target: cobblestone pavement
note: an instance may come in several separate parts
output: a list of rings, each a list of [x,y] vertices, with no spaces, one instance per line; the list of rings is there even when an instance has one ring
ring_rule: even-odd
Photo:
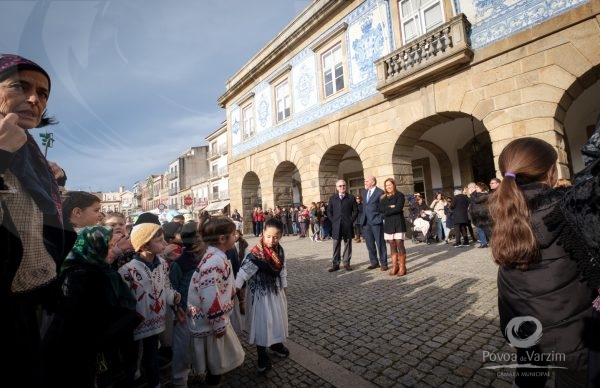
[[[489,249],[479,249],[475,246],[457,248],[444,244],[417,244],[407,241],[407,275],[401,278],[391,276],[379,270],[368,270],[368,256],[364,243],[353,243],[352,271],[327,272],[331,259],[332,241],[315,242],[290,236],[283,239],[288,269],[288,302],[290,331],[288,343],[291,353],[289,358],[280,360],[274,357],[274,368],[263,376],[256,372],[256,352],[254,347],[245,345],[246,359],[242,367],[223,376],[221,387],[255,386],[273,387],[511,387],[512,377],[500,374],[511,369],[481,369],[485,366],[509,363],[484,358],[484,354],[513,353],[500,334],[497,309],[496,266],[492,261]],[[247,240],[252,245],[258,238],[251,237]]]

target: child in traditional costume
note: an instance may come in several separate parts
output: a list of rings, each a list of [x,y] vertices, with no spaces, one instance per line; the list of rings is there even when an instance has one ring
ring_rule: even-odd
[[[246,282],[246,329],[248,333],[248,343],[257,345],[258,361],[258,371],[263,372],[271,368],[272,364],[267,351],[267,347],[275,354],[281,357],[289,356],[289,351],[283,344],[288,335],[287,288],[287,275],[284,257],[284,251],[279,242],[282,236],[282,222],[272,217],[265,225],[264,232],[259,243],[254,246],[244,260],[236,278],[236,287],[239,291]]]

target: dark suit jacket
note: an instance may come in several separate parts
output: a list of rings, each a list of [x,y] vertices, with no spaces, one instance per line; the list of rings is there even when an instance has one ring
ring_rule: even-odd
[[[329,198],[327,209],[327,218],[331,221],[332,229],[332,238],[338,240],[345,238],[354,238],[353,224],[358,215],[358,208],[355,197],[352,194],[346,193],[342,201],[338,196],[340,195],[336,193]]]
[[[379,225],[383,223],[383,214],[381,214],[379,210],[380,198],[384,194],[383,190],[376,186],[373,193],[367,202],[367,195],[368,191],[365,189],[361,189],[361,194],[363,201],[363,210],[361,214],[361,218],[359,221],[361,225]]]

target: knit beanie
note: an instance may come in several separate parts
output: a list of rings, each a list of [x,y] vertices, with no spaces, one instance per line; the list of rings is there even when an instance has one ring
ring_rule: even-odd
[[[146,212],[139,215],[134,224],[134,225],[138,225],[144,223],[154,223],[158,225],[160,225],[161,224],[158,216],[154,214],[149,212]]]
[[[182,226],[179,222],[169,222],[161,226],[163,230],[165,236],[165,240],[169,241],[171,239],[175,238],[176,234],[181,232]]]
[[[185,248],[189,250],[193,249],[195,244],[197,244],[202,241],[196,230],[197,226],[196,222],[189,222],[184,224],[180,232],[181,236],[182,242]]]
[[[0,53],[0,82],[9,75],[16,71],[23,70],[31,70],[39,72],[43,74],[48,80],[48,85],[50,90],[51,83],[50,78],[47,72],[40,66],[34,62],[20,56],[12,54],[8,54]]]
[[[141,248],[143,246],[152,240],[152,239],[161,228],[159,225],[152,223],[144,223],[136,226],[132,231],[130,238],[133,248],[137,253]]]

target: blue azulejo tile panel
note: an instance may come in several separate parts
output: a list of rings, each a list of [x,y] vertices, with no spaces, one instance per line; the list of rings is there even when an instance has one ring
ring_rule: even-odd
[[[591,0],[529,0],[525,1],[511,0],[462,0],[461,7],[472,24],[471,43],[474,49],[482,47],[547,20],[576,6],[589,2]]]
[[[328,31],[324,32],[323,37],[345,22],[348,26],[343,36],[346,46],[346,57],[348,74],[346,76],[347,84],[346,89],[338,97],[323,103],[320,97],[318,55],[309,48],[319,39],[306,43],[306,47],[281,67],[272,69],[272,74],[275,74],[285,67],[291,65],[292,119],[278,125],[273,122],[273,90],[270,84],[260,84],[253,87],[254,99],[254,117],[256,124],[256,136],[244,141],[242,135],[243,128],[238,105],[230,105],[228,114],[231,130],[232,152],[233,156],[246,152],[264,143],[294,131],[305,125],[350,106],[377,93],[376,86],[376,70],[374,61],[391,52],[393,44],[393,37],[390,19],[389,4],[388,0],[367,0],[342,19]]]

